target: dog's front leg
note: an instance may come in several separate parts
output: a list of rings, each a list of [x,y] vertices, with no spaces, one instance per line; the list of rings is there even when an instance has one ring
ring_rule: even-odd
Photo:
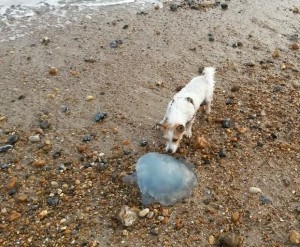
[[[192,126],[195,120],[195,116],[193,116],[193,118],[188,122],[187,122],[185,135],[189,138],[193,137],[192,136]]]

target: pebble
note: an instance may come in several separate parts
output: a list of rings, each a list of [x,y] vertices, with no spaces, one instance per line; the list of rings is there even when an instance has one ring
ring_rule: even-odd
[[[280,57],[280,53],[279,49],[275,49],[272,53],[272,57],[275,58],[276,58]]]
[[[60,108],[61,112],[65,113],[69,113],[70,112],[70,108],[69,107],[65,105],[61,105]]]
[[[29,135],[28,140],[33,143],[36,142],[40,142],[40,135],[38,134],[36,135],[30,136]]]
[[[123,206],[119,214],[119,218],[124,226],[129,226],[133,225],[133,224],[137,218],[137,216],[136,212],[131,209],[131,208],[127,206]]]
[[[58,182],[54,181],[51,181],[51,186],[54,188],[58,188],[59,186]]]
[[[197,138],[197,140],[196,144],[197,148],[201,148],[202,149],[210,146],[210,143],[202,136],[201,136]]]
[[[219,153],[219,157],[221,158],[225,158],[226,156],[226,152],[223,150],[222,149]]]
[[[141,217],[145,217],[150,211],[149,208],[146,208],[144,209],[139,212],[139,216]]]
[[[9,144],[7,144],[0,147],[0,153],[2,153],[6,152],[12,148],[13,146]]]
[[[230,128],[231,124],[231,123],[230,119],[225,119],[221,120],[221,122],[222,128]]]
[[[91,141],[93,137],[90,135],[86,135],[83,137],[83,141],[86,142]]]
[[[102,120],[107,117],[107,113],[105,112],[97,112],[95,115],[94,119],[97,123],[98,122],[101,120]]]
[[[240,128],[239,127],[237,131],[241,134],[243,134],[247,132],[249,130],[247,128],[243,127]]]
[[[1,165],[0,163],[0,168],[3,169],[8,169],[11,165],[12,164],[3,163]]]
[[[46,165],[46,161],[44,160],[37,160],[35,161],[31,164],[35,167],[40,168],[45,166]]]
[[[17,199],[16,197],[17,202],[21,203],[26,202],[28,201],[28,197],[26,195],[22,194],[20,195],[18,195]]]
[[[229,247],[236,247],[241,246],[241,244],[242,240],[240,236],[239,236],[234,233],[227,233],[227,234],[221,237],[220,236],[219,243],[220,241],[220,246]]]
[[[14,189],[10,189],[8,192],[8,195],[11,196],[12,196],[17,193],[17,189],[16,188],[12,188]]]
[[[49,124],[48,120],[44,120],[40,123],[39,127],[44,130],[49,128],[50,126],[50,122]]]
[[[125,228],[122,233],[123,236],[128,236],[129,234],[129,233]]]
[[[178,7],[178,5],[173,3],[173,4],[170,5],[170,10],[174,12],[177,11]]]
[[[44,219],[48,214],[48,211],[46,210],[42,210],[38,215],[38,216],[40,219]]]
[[[147,144],[149,144],[147,140],[143,139],[140,141],[140,146],[145,147],[149,145]]]
[[[228,9],[228,4],[224,3],[221,3],[221,8],[224,10]]]
[[[48,45],[50,41],[51,40],[47,37],[45,37],[41,39],[41,43],[45,45]]]
[[[21,214],[20,213],[16,211],[12,211],[10,215],[7,217],[7,221],[12,222],[18,220],[21,216]]]
[[[289,234],[289,241],[293,244],[300,244],[300,232],[298,231],[292,230]]]
[[[87,102],[88,101],[91,101],[95,98],[93,96],[89,95],[87,96],[86,97]]]
[[[255,63],[251,61],[244,64],[245,65],[249,67],[254,67],[255,65]]]
[[[262,190],[260,188],[256,187],[250,187],[249,189],[249,193],[253,194],[257,194],[262,192]]]
[[[292,44],[290,49],[293,50],[299,50],[300,48],[300,44],[296,43],[294,43]]]
[[[272,203],[271,199],[265,196],[260,196],[260,198],[259,198],[261,202],[261,204],[265,205],[266,204]]]
[[[52,155],[53,159],[57,159],[58,158],[61,156],[61,151],[55,151]]]
[[[119,45],[123,44],[123,41],[121,40],[114,40],[116,41],[112,41],[110,44],[110,48],[118,48],[119,46]]]
[[[154,213],[155,212],[151,211],[147,214],[147,218],[151,219],[152,217],[153,219],[154,214]]]
[[[12,135],[10,136],[9,137],[7,143],[7,144],[12,145],[13,145],[19,140],[19,136],[17,135]]]
[[[299,215],[300,213],[300,207],[299,205],[296,209],[296,211]]]
[[[6,187],[9,191],[10,190],[14,188],[15,187],[17,183],[16,178],[12,178],[7,182]]]
[[[240,217],[240,213],[238,212],[234,212],[231,217],[232,221],[235,222],[239,221]]]
[[[58,69],[55,67],[51,67],[49,70],[49,74],[54,76],[55,75],[58,73]]]
[[[159,235],[159,230],[156,226],[154,229],[153,227],[150,231],[151,234],[154,235]]]
[[[175,222],[175,229],[178,230],[182,229],[184,226],[184,224],[182,220],[180,219],[176,219]]]
[[[212,235],[210,235],[208,239],[209,244],[211,245],[215,244],[215,237]]]
[[[96,61],[96,59],[92,57],[84,59],[85,62],[90,63],[95,63]]]

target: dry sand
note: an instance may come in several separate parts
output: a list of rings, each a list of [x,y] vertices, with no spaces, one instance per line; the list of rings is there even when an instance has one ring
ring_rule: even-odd
[[[292,230],[300,232],[300,181],[299,174],[300,88],[299,12],[299,1],[242,1],[227,1],[228,9],[224,10],[219,6],[206,6],[196,10],[185,4],[172,12],[168,2],[163,9],[150,8],[142,10],[123,6],[107,7],[89,13],[79,12],[62,26],[58,26],[56,17],[43,19],[44,27],[36,23],[30,26],[30,34],[16,40],[0,42],[0,146],[4,146],[12,135],[20,137],[9,151],[0,153],[0,246],[210,246],[222,242],[221,246],[292,246],[289,235]],[[179,152],[174,155],[195,164],[195,169],[199,182],[191,197],[170,207],[163,207],[157,204],[148,207],[155,215],[151,218],[138,218],[131,227],[124,227],[117,216],[124,204],[138,211],[142,209],[138,188],[123,183],[123,176],[134,171],[137,158],[150,151],[164,152],[164,142],[160,133],[152,128],[163,117],[166,106],[176,89],[190,80],[204,66],[215,66],[217,84],[211,113],[208,117],[200,111],[193,129],[193,139],[184,139]],[[203,136],[211,145],[200,148],[195,145],[198,136]],[[107,113],[107,117],[99,122],[93,120],[98,111]],[[222,128],[221,119],[230,119],[230,128]],[[262,192],[250,194],[249,187],[258,187]],[[27,138],[39,134],[40,141],[32,142]],[[141,140],[146,140],[149,145],[141,146]],[[47,36],[51,42],[40,42]],[[49,74],[50,67],[55,67],[53,74]],[[83,143],[83,138],[92,139]]]

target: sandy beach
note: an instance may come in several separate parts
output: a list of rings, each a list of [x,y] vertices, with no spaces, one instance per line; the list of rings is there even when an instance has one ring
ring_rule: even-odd
[[[300,38],[300,5],[298,0],[255,1],[234,0],[217,3],[208,1],[200,3],[192,1],[164,3],[164,7],[127,5],[110,6],[89,10],[73,10],[62,16],[55,16],[45,12],[25,23],[19,30],[25,36],[9,40],[15,29],[5,26],[0,47],[0,246],[240,246],[255,247],[295,246],[300,243],[300,140]],[[153,127],[162,119],[167,105],[178,87],[185,85],[206,66],[216,66],[216,85],[211,115],[205,115],[201,108],[198,112],[191,139],[185,138],[175,156],[193,164],[199,180],[192,196],[172,206],[164,207],[158,203],[146,206],[141,205],[139,189],[123,182],[123,177],[134,172],[137,159],[148,152],[165,153],[163,135]],[[151,213],[138,219],[130,226],[123,226],[118,214],[125,205],[137,213],[147,207]],[[196,142],[200,136],[207,141],[202,145]]]

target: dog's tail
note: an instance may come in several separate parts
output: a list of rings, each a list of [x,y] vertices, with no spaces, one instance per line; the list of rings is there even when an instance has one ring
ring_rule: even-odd
[[[213,67],[205,67],[203,71],[203,76],[209,81],[215,82],[214,81],[215,68]]]

